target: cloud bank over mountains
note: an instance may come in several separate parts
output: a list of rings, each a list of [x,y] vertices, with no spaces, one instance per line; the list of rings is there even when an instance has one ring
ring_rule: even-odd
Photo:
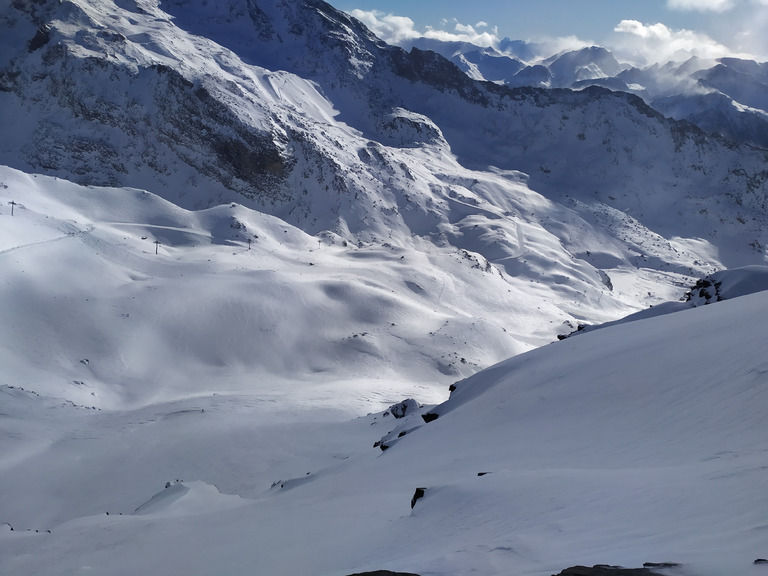
[[[617,54],[632,63],[645,64],[660,63],[672,60],[683,61],[693,56],[707,59],[735,56],[748,58],[752,55],[737,52],[711,38],[705,34],[685,29],[672,29],[661,23],[648,25],[635,20],[621,20],[614,29],[616,35],[612,47]]]
[[[367,11],[357,9],[350,11],[351,15],[361,21],[373,32],[388,43],[399,45],[415,39],[422,37],[444,41],[452,41],[467,42],[484,47],[496,45],[499,41],[498,30],[494,27],[490,29],[488,24],[484,22],[479,22],[474,25],[463,24],[456,19],[442,21],[443,29],[438,29],[430,27],[423,31],[416,30],[415,22],[410,18],[387,13],[377,10]]]
[[[629,19],[620,20],[611,31],[606,31],[606,40],[602,42],[576,36],[513,38],[534,42],[541,46],[541,57],[547,57],[565,50],[574,50],[588,46],[604,44],[628,63],[641,66],[670,61],[684,61],[694,56],[705,59],[734,57],[763,60],[768,52],[768,40],[762,32],[768,22],[768,0],[667,0],[667,8],[676,11],[698,12],[707,17],[718,17],[718,25],[725,33],[720,36],[728,38],[728,45],[704,32],[692,29],[671,27],[661,22],[652,23]],[[419,30],[411,18],[381,11],[356,9],[349,13],[362,22],[378,36],[389,43],[409,48],[415,39],[424,38],[449,42],[462,42],[484,47],[498,47],[504,35],[498,28],[481,21],[474,24],[465,24],[456,19],[443,19],[440,26]]]
[[[753,54],[755,58],[765,60],[768,56],[768,39],[764,33],[768,20],[768,0],[667,0],[667,8],[677,11],[694,12],[716,19],[714,23],[721,38],[727,38],[728,45],[733,52],[728,56],[741,56],[745,54]],[[705,42],[704,48],[712,48]]]

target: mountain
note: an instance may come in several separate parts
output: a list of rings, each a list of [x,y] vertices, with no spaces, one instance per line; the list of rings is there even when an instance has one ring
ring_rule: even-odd
[[[516,87],[470,78],[460,67],[433,51],[388,46],[357,21],[319,0],[133,1],[1,1],[0,7],[0,303],[0,574],[242,573],[335,575],[383,569],[430,574],[551,574],[575,564],[682,562],[682,571],[712,576],[734,573],[761,554],[763,423],[763,293],[753,293],[766,259],[766,152],[666,117],[637,95],[589,85],[581,89]],[[477,73],[511,55],[539,74],[610,84],[613,62],[602,49],[562,55],[545,66],[529,60],[529,45],[510,43],[501,52],[481,51],[459,60]],[[585,325],[605,324],[637,311],[653,317],[587,331],[558,343],[557,337]],[[704,276],[726,301],[702,307]]]
[[[640,68],[620,63],[608,49],[596,46],[549,55],[541,53],[542,47],[506,39],[499,43],[499,48],[482,48],[465,43],[452,43],[430,40],[429,48],[447,57],[473,79],[485,80],[512,87],[565,87],[579,90],[589,86],[600,86],[610,90],[633,93],[643,98],[645,102],[666,116],[692,123],[706,132],[723,136],[730,140],[768,149],[768,132],[765,127],[768,110],[765,100],[765,64],[737,58],[703,59],[694,56],[683,62],[656,63]],[[514,50],[523,46],[527,64],[523,64]],[[418,41],[410,41],[408,45],[420,45]]]
[[[734,141],[746,143],[764,148],[768,148],[768,131],[766,125],[768,105],[759,95],[765,86],[764,66],[756,62],[732,58],[722,58],[717,61],[703,61],[694,57],[683,63],[670,63],[661,67],[652,66],[644,71],[630,70],[619,75],[625,81],[634,83],[630,86],[641,88],[645,99],[661,112],[674,118],[686,120],[711,133],[721,134]]]
[[[576,82],[617,76],[623,69],[611,52],[604,48],[592,46],[551,57],[543,62],[553,74],[557,87],[570,87]]]
[[[46,43],[15,43],[3,52],[11,55],[2,75],[4,121],[15,127],[0,156],[5,164],[70,178],[82,184],[124,185],[150,189],[190,209],[225,201],[240,201],[283,218],[312,233],[327,229],[355,240],[387,237],[394,233],[430,235],[449,225],[450,183],[436,175],[458,170],[453,153],[463,168],[487,172],[489,166],[527,173],[530,187],[562,201],[566,180],[570,200],[589,189],[588,202],[612,203],[644,223],[635,197],[646,192],[650,172],[660,179],[653,185],[668,201],[699,204],[702,196],[726,194],[759,213],[764,191],[762,154],[737,148],[660,117],[638,99],[595,89],[581,93],[524,89],[516,90],[471,81],[443,58],[418,50],[408,52],[382,44],[357,22],[319,2],[298,5],[262,1],[249,13],[245,3],[136,5],[128,14],[115,4],[41,4],[28,13],[9,6],[4,21],[34,40],[39,29],[48,29]],[[690,229],[712,230],[711,218],[698,216],[701,206],[677,206],[690,214]],[[446,168],[419,174],[409,157],[431,155]],[[472,197],[458,181],[456,195]],[[725,207],[725,221],[739,216]],[[414,223],[408,212],[427,215]],[[195,40],[204,27],[208,40]],[[119,35],[109,40],[104,29]]]
[[[732,96],[735,100],[744,105],[755,109],[764,110],[768,109],[768,97],[765,92],[768,87],[768,64],[762,64],[752,61],[734,58],[721,58],[719,64],[699,74],[699,82],[704,86]]]
[[[680,564],[662,573],[716,576],[749,571],[753,559],[761,557],[766,426],[763,342],[765,338],[766,291],[677,313],[606,328],[520,355],[456,384],[449,400],[437,406],[421,406],[411,401],[352,420],[339,421],[344,397],[335,395],[336,405],[317,403],[309,390],[292,395],[275,389],[279,409],[257,394],[210,393],[168,400],[132,409],[92,410],[53,402],[26,389],[3,386],[3,473],[0,477],[3,524],[0,528],[0,569],[10,574],[75,573],[84,567],[104,575],[146,571],[194,574],[258,572],[273,574],[349,574],[381,569],[421,574],[551,574],[573,564],[639,566],[645,562]],[[372,445],[383,436],[397,438],[386,451]],[[122,330],[113,321],[105,330]]]
[[[732,140],[746,142],[768,149],[768,113],[761,110],[749,108],[740,104],[721,92],[717,91],[704,94],[677,96],[660,97],[654,100],[653,107],[669,117],[684,118],[688,121],[711,133],[718,133]]]

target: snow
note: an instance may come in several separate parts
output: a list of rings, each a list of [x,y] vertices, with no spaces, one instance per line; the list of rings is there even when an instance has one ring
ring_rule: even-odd
[[[720,283],[718,292],[723,299],[729,299],[761,291],[768,290],[768,269],[763,266],[749,266],[733,270],[716,273],[711,276],[711,280],[716,283]]]
[[[0,532],[0,572],[16,574],[123,574],[152,571],[204,574],[253,570],[273,574],[338,574],[382,568],[428,574],[551,574],[573,564],[607,563],[637,566],[646,561],[681,561],[688,572],[706,576],[728,575],[764,553],[765,405],[764,317],[768,309],[764,267],[756,266],[714,274],[729,300],[612,326],[521,354],[459,382],[446,403],[448,387],[481,353],[493,358],[507,333],[493,333],[457,313],[459,304],[481,306],[482,299],[466,297],[472,275],[436,276],[451,258],[384,247],[345,247],[331,235],[313,238],[279,220],[235,204],[190,213],[141,190],[85,188],[60,180],[2,169],[2,301],[7,303],[2,331],[0,520],[15,528]],[[505,231],[513,259],[538,253],[536,233]],[[408,397],[406,416],[397,420],[387,408]],[[425,496],[409,508],[415,488],[426,487]],[[440,359],[447,345],[455,346],[458,356]],[[23,197],[10,217],[7,201]],[[420,415],[429,412],[440,416],[428,425]],[[387,451],[372,447],[386,437]]]
[[[4,387],[4,411],[23,415],[28,428],[49,437],[49,446],[4,469],[2,508],[14,530],[0,536],[2,572],[15,574],[96,572],[107,575],[149,570],[201,574],[257,569],[269,574],[335,574],[382,568],[428,574],[459,574],[471,569],[479,574],[548,574],[573,564],[614,563],[630,566],[657,560],[683,562],[688,573],[716,576],[740,571],[763,552],[766,434],[763,342],[768,335],[762,319],[768,310],[765,291],[717,304],[601,330],[523,354],[459,383],[450,400],[430,410],[441,416],[429,424],[402,423],[411,430],[386,452],[372,448],[372,439],[392,428],[394,419],[381,413],[344,421],[317,404],[269,424],[276,415],[255,392],[241,397],[209,396],[139,409],[92,412],[46,407],[44,400],[14,396]],[[416,486],[428,489],[411,511],[409,502]],[[10,443],[34,448],[33,438],[16,438]],[[301,393],[286,390],[282,403]],[[31,538],[24,529],[42,530]]]
[[[0,149],[0,398],[0,574],[249,573],[332,576],[382,568],[438,576],[548,575],[575,564],[681,561],[680,575],[715,576],[747,572],[752,559],[765,556],[766,332],[765,210],[762,155],[674,125],[632,97],[605,91],[483,92],[485,106],[439,84],[392,74],[389,57],[416,65],[323,4],[258,3],[245,19],[242,3],[77,2],[42,4],[38,16],[52,20],[50,49],[27,49],[37,25],[2,6],[2,67],[18,65],[21,76],[2,76],[0,120],[8,135]],[[217,140],[230,153],[261,146],[272,171],[253,175],[209,144]],[[700,295],[682,302],[686,289],[703,276],[725,301]],[[586,50],[575,60],[582,69],[601,76]],[[556,342],[582,324],[601,326]],[[425,496],[410,506],[417,487]]]
[[[417,241],[408,248],[385,244],[354,245],[328,232],[312,237],[283,221],[234,204],[196,212],[183,210],[147,191],[80,187],[65,181],[3,169],[0,196],[5,206],[13,198],[21,198],[13,216],[2,214],[3,301],[14,302],[3,328],[2,360],[17,385],[80,404],[102,408],[130,406],[212,391],[235,392],[250,388],[252,380],[261,380],[262,394],[278,393],[285,382],[311,389],[314,401],[336,405],[349,387],[374,378],[384,407],[411,393],[412,382],[423,382],[422,402],[437,402],[451,381],[514,354],[551,341],[561,329],[554,321],[577,295],[573,286],[547,282],[553,274],[581,278],[586,285],[601,286],[579,262],[562,261],[553,272],[550,260],[561,259],[559,243],[542,228],[505,221],[486,211],[484,216],[471,215],[468,199],[449,198],[458,225],[447,229],[469,248],[486,244],[495,265],[473,251]],[[598,299],[592,304],[596,318],[632,309]],[[421,353],[408,354],[415,345]]]
[[[709,133],[722,135],[736,142],[748,143],[764,149],[768,143],[765,134],[766,101],[764,96],[766,84],[765,63],[735,58],[704,59],[692,57],[685,61],[654,62],[639,68],[629,64],[617,62],[612,53],[603,47],[593,46],[552,54],[540,53],[544,46],[517,41],[523,49],[537,53],[525,67],[514,53],[500,53],[494,47],[484,48],[472,44],[421,38],[404,41],[403,47],[423,46],[443,55],[471,78],[510,86],[563,87],[579,90],[589,86],[602,86],[611,90],[636,94],[665,115],[680,120],[686,120]],[[511,42],[506,38],[501,44]]]

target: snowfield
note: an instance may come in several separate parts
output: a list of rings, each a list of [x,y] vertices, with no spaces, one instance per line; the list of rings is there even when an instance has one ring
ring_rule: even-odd
[[[667,576],[759,576],[752,560],[768,556],[768,418],[768,327],[768,180],[765,151],[752,145],[756,114],[740,115],[735,142],[663,116],[635,95],[584,85],[582,90],[507,87],[474,80],[434,52],[389,47],[358,22],[319,0],[172,0],[0,2],[0,354],[0,575],[234,574],[339,576],[383,569],[429,576],[547,576],[579,563],[639,567],[645,562],[674,562]],[[543,70],[565,85],[621,75],[606,50],[592,49],[550,60],[548,70],[518,68],[528,78]],[[706,74],[708,83],[736,92],[735,72],[763,68],[725,59]],[[464,53],[462,61],[477,78],[489,69],[488,55]],[[668,102],[685,117],[711,100]],[[651,86],[653,68],[624,75]],[[743,96],[760,92],[756,75]],[[503,74],[515,62],[494,62]]]
[[[456,312],[463,286],[460,261],[442,298],[427,300],[423,292],[444,290],[426,256],[415,266],[396,249],[346,246],[331,236],[312,238],[276,219],[231,205],[187,213],[144,191],[88,188],[4,169],[0,260],[3,309],[0,442],[0,573],[9,574],[251,573],[336,575],[383,568],[429,575],[552,574],[574,564],[640,565],[646,561],[679,561],[679,573],[703,576],[750,573],[752,560],[765,554],[768,431],[765,344],[768,300],[762,266],[715,275],[727,300],[589,332],[521,354],[459,382],[448,400],[448,387],[464,366],[459,357],[441,358],[452,341],[458,354],[479,354],[510,335],[501,329],[477,339],[476,325]],[[400,420],[384,409],[409,395],[418,399]],[[21,187],[25,193],[11,217],[8,202]],[[434,365],[457,366],[438,379]],[[410,503],[417,487],[427,489],[412,509]],[[252,234],[250,250],[241,232]],[[439,417],[425,424],[426,412]]]

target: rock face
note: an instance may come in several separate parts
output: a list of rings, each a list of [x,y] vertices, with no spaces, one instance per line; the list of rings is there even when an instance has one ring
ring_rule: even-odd
[[[348,575],[351,576],[419,576],[418,574],[397,572],[393,572],[386,570],[376,570],[378,571],[359,573]]]
[[[625,568],[617,566],[603,565],[596,565],[592,567],[576,566],[566,569],[555,576],[662,576],[662,574],[653,571],[648,568]]]
[[[411,500],[411,509],[415,508],[416,503],[419,499],[423,498],[426,492],[427,488],[420,487],[415,489],[415,491],[413,496]]]
[[[695,305],[702,305],[729,299],[761,291],[768,290],[768,267],[762,266],[748,266],[729,270],[720,271],[699,280],[686,294],[686,300]]]
[[[392,414],[397,419],[403,418],[407,415],[419,410],[420,406],[416,400],[410,398],[389,407],[388,412]]]

